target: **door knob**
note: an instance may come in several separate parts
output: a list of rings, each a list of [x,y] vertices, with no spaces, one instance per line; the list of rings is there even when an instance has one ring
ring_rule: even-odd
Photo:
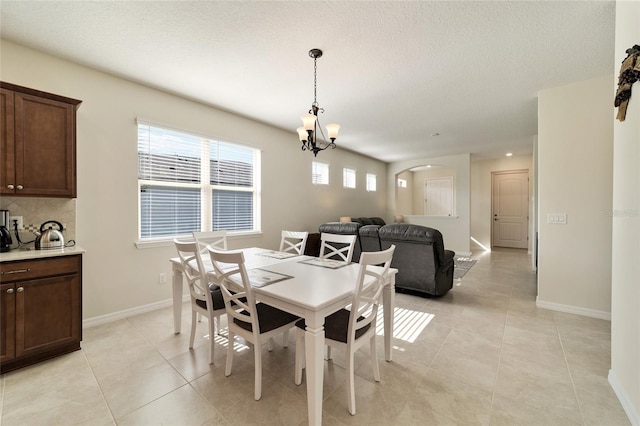
[[[18,287],[17,289],[17,293],[18,291],[19,293],[24,291],[24,288],[22,287]]]
[[[6,293],[10,294],[14,293],[14,289],[12,288],[8,288],[10,289],[7,289]]]
[[[20,190],[24,189],[23,188],[23,186],[21,185],[17,185],[17,189]]]
[[[14,185],[10,184],[6,186],[8,187],[7,188],[11,190],[15,189],[14,188]]]

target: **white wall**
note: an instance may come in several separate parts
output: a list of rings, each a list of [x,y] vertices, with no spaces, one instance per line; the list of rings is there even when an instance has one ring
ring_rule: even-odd
[[[532,155],[521,155],[496,159],[471,161],[471,237],[478,242],[481,246],[472,241],[472,248],[481,247],[491,248],[492,231],[492,172],[514,170],[529,170],[529,209],[530,225],[533,219],[533,189],[534,175]],[[529,251],[531,251],[533,238],[532,226],[529,227]]]
[[[436,164],[443,167],[456,170],[456,182],[455,201],[457,217],[446,217],[442,218],[422,216],[405,216],[405,222],[426,226],[439,230],[443,236],[445,248],[454,251],[458,254],[467,255],[471,253],[470,248],[470,154],[433,158],[421,158],[400,162],[390,163],[388,167],[387,188],[387,220],[391,221],[396,211],[396,194],[397,188],[395,184],[396,175],[412,168],[429,164]]]
[[[386,209],[386,164],[348,151],[338,149],[321,152],[318,158],[330,163],[330,186],[318,187],[311,184],[311,153],[301,151],[295,131],[284,131],[223,111],[97,71],[2,40],[0,77],[4,81],[83,100],[78,112],[77,131],[78,186],[76,240],[87,252],[84,259],[83,292],[83,318],[88,319],[164,301],[171,297],[171,283],[158,285],[158,276],[162,271],[171,277],[169,258],[176,255],[171,243],[163,247],[136,249],[138,205],[137,182],[137,136],[136,117],[224,140],[251,145],[262,149],[262,235],[232,239],[230,247],[257,246],[277,248],[281,229],[317,231],[319,225],[327,221],[333,221],[344,215],[359,216],[384,216]],[[342,189],[342,167],[354,168],[358,171],[357,190]],[[378,192],[366,192],[365,187],[365,173],[375,173],[378,178]]]
[[[538,305],[543,307],[609,319],[611,310],[611,231],[612,181],[613,169],[612,74],[601,77],[539,92],[538,104],[538,172],[539,210]],[[546,218],[548,213],[567,213],[567,224],[548,224]]]
[[[632,96],[630,100],[625,121],[613,120],[614,141],[613,204],[612,214],[613,218],[612,260],[611,368],[609,380],[633,425],[640,425],[640,245],[640,83],[635,83],[632,87]],[[640,2],[616,1],[616,26],[614,71],[617,78],[622,60],[626,57],[625,50],[636,44],[640,44]],[[609,86],[611,94],[617,87],[617,79]]]

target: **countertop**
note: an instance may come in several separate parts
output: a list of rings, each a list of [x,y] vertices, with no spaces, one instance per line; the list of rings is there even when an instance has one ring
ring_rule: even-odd
[[[36,250],[34,249],[18,249],[3,253],[0,253],[0,262],[5,262],[21,260],[27,260],[44,258],[64,256],[82,254],[86,252],[83,248],[76,245],[72,247],[57,249]]]

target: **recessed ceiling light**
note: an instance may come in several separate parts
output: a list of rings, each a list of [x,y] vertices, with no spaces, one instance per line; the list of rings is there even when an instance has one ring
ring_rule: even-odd
[[[506,153],[507,158],[508,157],[511,157],[513,155],[510,151],[509,153]]]
[[[429,168],[433,167],[430,165],[425,166],[428,168]]]

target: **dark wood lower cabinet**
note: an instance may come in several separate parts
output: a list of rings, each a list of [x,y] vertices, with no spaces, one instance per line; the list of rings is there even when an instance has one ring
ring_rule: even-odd
[[[41,259],[0,263],[0,303],[2,324],[0,330],[0,374],[8,371],[79,349],[82,336],[81,320],[82,316],[82,254]]]

